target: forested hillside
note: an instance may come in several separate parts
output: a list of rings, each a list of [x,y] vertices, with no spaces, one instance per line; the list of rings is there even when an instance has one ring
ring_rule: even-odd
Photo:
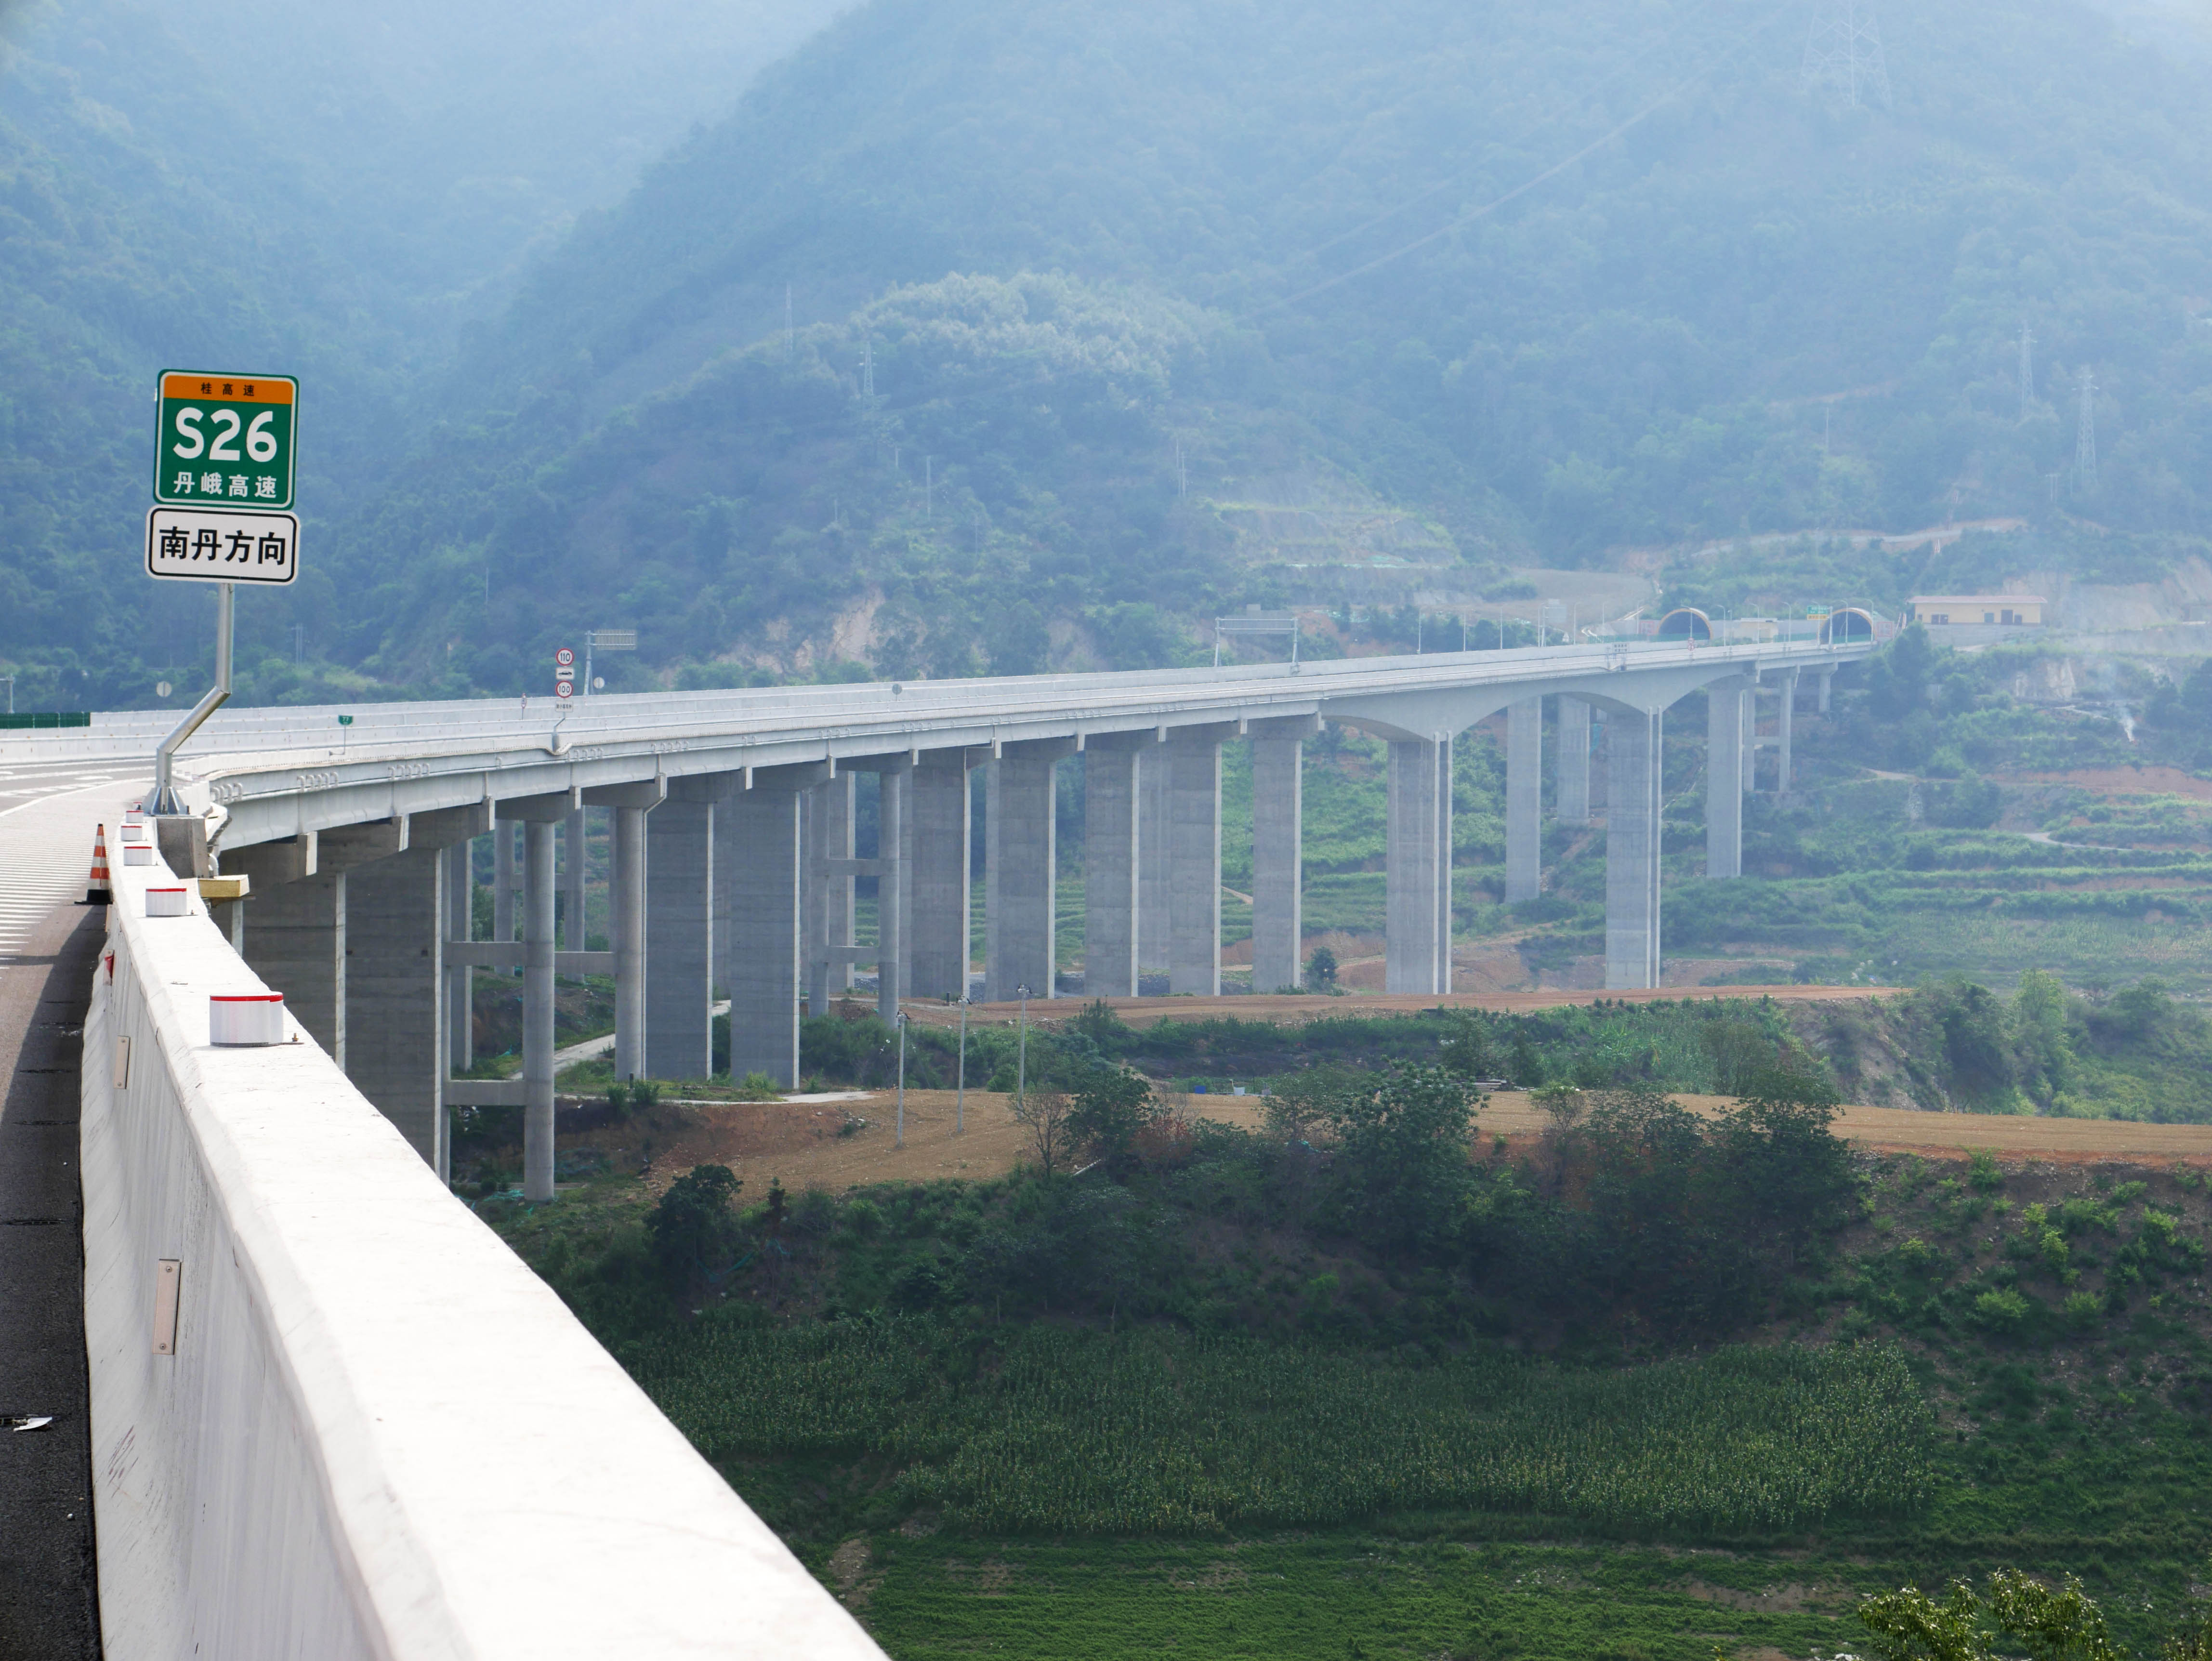
[[[422,317],[456,314],[440,283],[491,294],[507,265],[433,270],[439,239],[410,231],[380,265],[355,234],[276,249],[280,210],[229,166],[149,181],[137,126],[94,107],[91,53],[14,73],[10,260],[96,274],[120,303],[16,329],[11,385],[97,362],[106,400],[81,416],[96,465],[35,432],[9,438],[9,569],[33,572],[73,546],[122,547],[140,502],[137,359],[215,347],[278,356],[310,376],[306,504],[321,586],[247,608],[258,694],[296,697],[335,673],[408,693],[514,691],[548,647],[592,625],[635,624],[645,644],[617,682],[698,684],[749,676],[1164,660],[1216,605],[1333,599],[1378,556],[1464,594],[1505,595],[1515,565],[1619,563],[1626,550],[1753,533],[2025,518],[2039,568],[2157,569],[2197,549],[2210,459],[2211,70],[2187,19],[2122,20],[2069,0],[1882,14],[1889,96],[1853,106],[1800,80],[1811,9],[1720,1],[1468,8],[1405,0],[1349,11],[1299,0],[1180,12],[1087,1],[878,0],[849,11],[535,259],[504,314],[456,346],[375,298],[412,285]],[[98,594],[44,612],[14,607],[0,648],[27,663],[82,660],[94,702],[134,698],[160,646]],[[454,228],[479,185],[510,229],[529,224],[534,188],[459,156],[427,222]],[[1901,599],[1927,567],[1840,554],[1818,573],[1819,598]],[[2094,482],[2073,470],[2079,384],[2093,374],[2100,462]],[[344,133],[436,104],[375,88]],[[485,131],[569,155],[506,103]],[[635,63],[611,48],[609,104],[636,100]],[[67,286],[27,266],[19,320]],[[215,248],[269,245],[270,283]],[[298,620],[319,669],[278,672]],[[406,220],[405,204],[371,192],[356,218]],[[615,173],[576,161],[578,206]]]
[[[1081,3],[1040,8],[888,0],[849,15],[548,258],[465,374],[486,413],[475,454],[441,463],[451,482],[379,521],[374,545],[416,549],[429,578],[399,577],[439,624],[389,630],[400,592],[361,614],[360,654],[514,645],[616,617],[646,625],[665,664],[718,654],[707,589],[723,609],[720,654],[798,668],[900,639],[975,584],[1072,625],[1099,605],[1298,597],[1316,578],[1270,573],[1251,510],[1365,502],[1433,529],[1433,558],[1498,564],[1592,561],[1618,545],[1844,524],[1907,529],[1956,514],[2044,520],[2059,559],[2098,558],[2110,526],[2163,559],[2198,527],[2208,269],[2203,68],[2128,43],[2100,15],[2074,5],[1972,6],[1885,19],[1893,103],[1850,110],[1798,85],[1807,14],[1729,6],[1469,9],[1404,1],[1358,12],[1288,3],[1188,15]],[[1119,329],[1113,430],[1067,425],[1082,403],[1103,318]],[[969,319],[980,308],[1017,326],[966,332],[958,362],[904,350],[915,313]],[[2102,463],[2094,491],[2070,478],[2078,378],[2095,373]],[[568,575],[613,558],[627,581],[578,608]],[[460,604],[449,563],[489,568],[489,613]],[[997,616],[953,604],[949,632],[988,642]],[[2018,332],[2034,332],[2031,399],[2018,398]],[[1182,572],[1183,589],[1159,591],[1140,544]],[[1088,630],[1080,644],[1109,662],[1147,660]],[[775,572],[808,572],[807,604],[788,605]],[[872,586],[893,605],[893,626],[865,626]],[[813,629],[815,651],[793,658],[784,631]],[[1177,350],[1161,353],[1152,318],[1171,315]],[[500,684],[500,654],[465,673]]]
[[[333,656],[330,623],[351,605],[331,534],[373,498],[418,443],[419,410],[434,404],[465,326],[495,315],[532,252],[558,238],[580,210],[618,198],[645,164],[696,120],[726,110],[751,72],[831,15],[829,0],[768,0],[737,13],[699,0],[643,0],[616,12],[565,0],[532,8],[528,27],[482,0],[434,6],[412,0],[351,10],[246,0],[213,9],[142,0],[0,5],[0,648],[27,707],[150,703],[154,682],[209,650],[212,598],[140,575],[154,378],[162,367],[215,364],[298,374],[305,389],[301,496],[315,551],[296,592],[250,599],[240,614],[248,691],[280,692],[262,658],[305,656]]]

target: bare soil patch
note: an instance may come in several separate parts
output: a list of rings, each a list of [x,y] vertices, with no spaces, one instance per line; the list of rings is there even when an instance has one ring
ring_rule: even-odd
[[[1280,1025],[1300,1025],[1314,1019],[1402,1014],[1438,1008],[1466,1008],[1517,1013],[1561,1007],[1587,1006],[1601,999],[1635,1003],[1693,997],[1808,1002],[1864,999],[1900,993],[1900,988],[1817,986],[1793,984],[1612,991],[1565,989],[1425,995],[1362,994],[1339,997],[1309,995],[1255,995],[1109,999],[1105,1001],[1126,1024],[1140,1030],[1164,1019],[1194,1021],[1230,1018]],[[1030,1002],[1028,1016],[1033,1024],[1057,1023],[1075,1018],[1087,1001],[1068,998]],[[903,1006],[910,1019],[920,1024],[957,1028],[960,1014],[957,1005],[915,1001]],[[1011,1023],[1019,1017],[1017,1002],[971,1005],[970,1022]]]
[[[1013,1120],[1011,1095],[970,1090],[965,1096],[963,1130],[956,1129],[955,1092],[908,1092],[903,1146],[898,1144],[892,1092],[841,1104],[732,1104],[662,1110],[655,1128],[627,1127],[562,1138],[562,1145],[627,1152],[645,1165],[648,1186],[656,1192],[701,1162],[726,1164],[740,1177],[746,1203],[764,1196],[772,1179],[790,1189],[843,1189],[875,1183],[986,1179],[1004,1175],[1029,1158],[1027,1133]],[[2076,1165],[2114,1159],[2152,1165],[2212,1165],[2212,1125],[2161,1125],[2117,1121],[1929,1112],[1850,1105],[1836,1120],[1837,1134],[1867,1149],[1963,1160],[1974,1151],[1988,1150],[2003,1158]],[[1501,1135],[1511,1157],[1531,1149],[1549,1123],[1523,1092],[1500,1092],[1486,1100],[1479,1115],[1480,1147],[1486,1152]],[[1176,1098],[1192,1114],[1251,1129],[1261,1127],[1264,1109],[1259,1097],[1199,1095]],[[1678,1093],[1674,1098],[1701,1114],[1719,1114],[1733,1104],[1728,1098]]]
[[[2212,781],[2172,766],[2153,765],[2136,767],[2072,770],[2050,772],[2029,771],[1990,775],[1996,782],[2019,784],[2041,783],[2075,786],[2102,794],[2172,795],[2212,801]]]

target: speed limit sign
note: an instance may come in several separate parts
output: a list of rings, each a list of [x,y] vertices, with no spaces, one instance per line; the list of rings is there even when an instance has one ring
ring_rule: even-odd
[[[564,646],[555,652],[556,672],[555,697],[565,700],[574,696],[576,674],[574,650]]]
[[[555,660],[556,666],[568,668],[574,664],[574,654],[572,648],[563,647],[556,650]]]

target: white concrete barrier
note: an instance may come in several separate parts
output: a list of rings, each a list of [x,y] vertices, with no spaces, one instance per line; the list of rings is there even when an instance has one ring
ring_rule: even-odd
[[[117,870],[107,943],[86,1030],[82,1080],[87,1321],[101,1620],[110,1659],[307,1658],[880,1658],[863,1631],[673,1428],[544,1284],[459,1202],[310,1039],[263,1049],[214,1049],[208,1041],[210,995],[264,990],[193,900],[187,917],[146,918],[141,889],[174,880],[161,865]]]

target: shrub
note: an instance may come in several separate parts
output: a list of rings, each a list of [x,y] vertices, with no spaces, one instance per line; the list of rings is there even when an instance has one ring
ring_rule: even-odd
[[[698,1165],[678,1177],[647,1217],[647,1226],[655,1261],[670,1281],[680,1283],[705,1270],[707,1264],[720,1256],[734,1236],[736,1222],[732,1206],[743,1184],[727,1166],[710,1164]]]
[[[763,1072],[753,1071],[733,1081],[732,1089],[742,1099],[757,1101],[777,1101],[782,1098],[782,1087],[772,1078]]]
[[[2032,1305],[2026,1297],[2013,1289],[2001,1288],[1984,1292],[1976,1298],[1973,1306],[1974,1317],[1991,1330],[2008,1334],[2018,1330],[2031,1312]]]

